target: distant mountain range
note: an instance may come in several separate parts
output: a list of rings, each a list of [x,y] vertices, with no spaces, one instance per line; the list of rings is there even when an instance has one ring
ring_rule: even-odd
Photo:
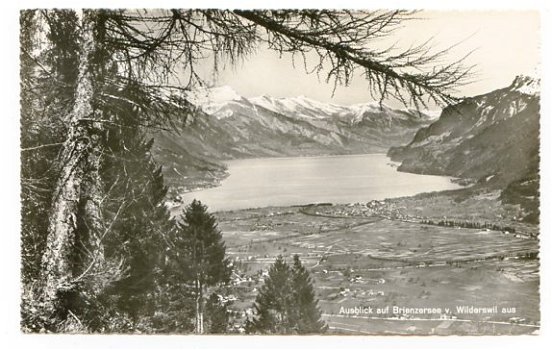
[[[403,109],[393,109],[385,105],[370,103],[345,106],[320,102],[302,96],[290,98],[276,98],[269,96],[246,98],[239,95],[229,87],[218,87],[197,92],[189,98],[202,112],[190,119],[179,135],[164,133],[155,135],[155,153],[160,162],[165,165],[165,173],[168,178],[180,178],[186,175],[188,179],[197,178],[193,181],[193,186],[203,186],[200,179],[205,178],[207,182],[212,182],[212,178],[219,178],[224,171],[218,161],[227,159],[261,157],[330,155],[386,152],[390,147],[404,144],[409,141],[420,128],[429,125],[436,117],[435,113]]]
[[[439,118],[428,126],[421,128],[406,146],[392,147],[387,154],[394,160],[401,162],[400,171],[428,174],[447,175],[474,179],[488,187],[502,190],[502,199],[507,202],[519,203],[527,209],[527,219],[532,222],[538,214],[539,124],[540,106],[539,81],[525,76],[518,76],[510,86],[481,95],[464,99],[461,103],[445,108]]]

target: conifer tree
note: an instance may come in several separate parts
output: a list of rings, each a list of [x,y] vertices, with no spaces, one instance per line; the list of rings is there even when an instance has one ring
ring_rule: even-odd
[[[294,264],[291,268],[285,261],[282,256],[278,256],[276,260],[269,270],[268,277],[257,295],[254,305],[254,318],[246,322],[246,332],[250,333],[273,334],[307,334],[322,333],[326,331],[325,323],[320,320],[321,316],[309,274],[296,255],[294,259]]]
[[[104,94],[110,96],[110,100],[96,100],[94,112],[109,116],[110,123],[106,123],[100,136],[103,147],[102,160],[96,170],[106,191],[96,214],[100,225],[94,227],[83,212],[87,210],[85,200],[77,208],[73,245],[69,267],[72,287],[65,292],[55,294],[59,301],[55,316],[43,313],[38,321],[30,310],[37,310],[37,298],[29,305],[30,286],[36,286],[45,249],[51,202],[60,168],[57,160],[63,140],[67,137],[67,122],[63,118],[74,104],[78,69],[78,18],[74,11],[54,11],[24,11],[21,15],[22,31],[21,35],[22,85],[21,101],[22,217],[22,244],[23,262],[22,277],[26,291],[22,303],[23,329],[34,332],[43,328],[54,331],[70,329],[61,322],[70,310],[71,319],[89,330],[113,330],[119,332],[136,328],[132,325],[151,313],[156,299],[153,295],[159,274],[159,264],[164,247],[162,236],[172,229],[173,223],[163,203],[166,190],[160,168],[155,162],[150,152],[153,140],[146,141],[145,130],[135,121],[144,114],[132,100],[137,99],[145,103],[151,99],[140,85],[128,82],[122,84],[111,77],[102,87]],[[100,52],[95,56],[96,84],[103,82],[100,74],[109,75],[117,65]],[[93,265],[100,259],[108,262],[105,266],[120,267],[120,273],[110,274],[108,269],[96,272]],[[101,250],[97,251],[87,243],[94,234],[101,242]],[[43,23],[47,23],[46,45],[37,39],[37,31],[44,31]],[[121,329],[112,317],[130,318]],[[108,286],[97,293],[89,292],[101,285]]]
[[[151,158],[150,151],[153,140],[145,142],[139,138],[126,138],[118,141],[130,148],[114,149],[111,159],[103,174],[112,189],[109,203],[106,207],[106,213],[113,222],[112,233],[105,238],[106,258],[125,261],[125,274],[102,293],[102,297],[115,302],[113,306],[117,311],[126,315],[131,322],[131,329],[135,329],[135,323],[142,323],[153,316],[160,296],[156,293],[162,280],[162,270],[166,246],[164,238],[168,237],[175,224],[163,203],[167,189],[164,184],[161,169]]]
[[[208,213],[207,207],[197,200],[193,200],[191,204],[186,207],[177,228],[176,234],[180,236],[184,245],[185,255],[189,265],[181,267],[188,270],[188,276],[193,282],[193,287],[195,299],[195,332],[199,334],[204,333],[204,306],[205,302],[204,297],[207,287],[215,286],[219,284],[228,282],[231,272],[228,261],[225,256],[226,250],[220,229],[218,231],[216,220],[212,214]]]
[[[74,14],[66,12],[54,13],[50,19],[53,27],[45,34],[49,45],[41,44],[37,37],[44,32],[38,14],[30,10],[22,11],[20,19],[21,29],[20,41],[21,117],[21,172],[22,236],[22,278],[25,282],[36,279],[40,271],[40,262],[46,241],[50,204],[56,179],[59,174],[55,160],[62,142],[66,135],[66,126],[60,116],[68,106],[74,102],[74,90],[78,65],[77,54],[78,47],[74,41],[77,30]],[[63,27],[53,24],[63,22]]]
[[[297,333],[302,334],[317,334],[326,332],[327,327],[321,319],[321,314],[315,294],[311,278],[309,272],[302,264],[298,255],[294,255],[292,268],[293,282],[293,290],[295,302],[294,315],[294,321]]]
[[[273,334],[291,334],[293,326],[292,321],[293,318],[291,309],[294,303],[292,284],[292,273],[290,267],[280,254],[268,271],[268,276],[263,285],[260,289],[253,306],[255,317],[247,323],[246,332],[250,333]]]

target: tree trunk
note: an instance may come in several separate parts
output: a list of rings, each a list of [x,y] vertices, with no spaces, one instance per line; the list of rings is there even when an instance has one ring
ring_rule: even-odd
[[[204,286],[200,285],[200,303],[199,307],[200,307],[199,317],[200,321],[199,324],[200,328],[199,334],[204,334],[204,323],[203,318],[204,314],[203,309],[204,304],[203,295],[203,287]]]
[[[195,285],[195,297],[196,301],[195,310],[195,332],[196,334],[200,334],[200,320],[199,313],[200,313],[199,309],[200,301],[199,290],[198,286],[199,282],[196,278]]]
[[[195,330],[196,334],[203,334],[204,332],[203,319],[203,299],[202,286],[198,277],[195,282],[196,286],[196,313],[195,322],[196,320]]]
[[[82,281],[84,275],[93,275],[103,267],[104,260],[99,230],[101,226],[99,209],[102,187],[99,172],[99,165],[102,152],[101,139],[102,126],[93,109],[94,83],[91,57],[96,48],[94,33],[94,11],[83,11],[80,19],[81,25],[79,73],[75,96],[75,103],[67,121],[68,125],[68,134],[60,155],[60,174],[53,197],[47,236],[46,248],[42,258],[41,280],[42,286],[40,298],[45,309],[45,315],[53,320],[63,320],[66,316],[62,304],[63,294],[74,291],[77,278]],[[80,241],[78,226],[83,224],[87,227],[86,244]],[[79,261],[77,251],[85,246],[88,251],[86,258]]]

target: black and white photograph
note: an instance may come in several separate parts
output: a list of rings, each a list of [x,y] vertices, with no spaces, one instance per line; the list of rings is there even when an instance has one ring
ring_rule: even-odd
[[[11,146],[19,158],[20,261],[19,330],[23,334],[244,336],[258,335],[383,336],[538,336],[541,332],[541,257],[549,252],[541,248],[541,147],[542,13],[537,9],[426,9],[376,8],[367,3],[360,8],[247,8],[158,7],[91,8],[21,7],[18,14],[19,144]]]

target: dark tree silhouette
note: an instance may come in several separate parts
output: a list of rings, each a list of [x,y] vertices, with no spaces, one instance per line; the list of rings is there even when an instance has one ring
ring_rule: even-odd
[[[270,268],[266,279],[263,286],[260,288],[253,307],[255,315],[253,319],[249,321],[246,328],[246,332],[251,333],[274,334],[291,334],[293,329],[293,313],[292,309],[295,304],[294,299],[292,283],[292,273],[290,268],[281,255],[278,257]]]
[[[268,275],[256,298],[253,308],[255,314],[253,319],[248,320],[246,330],[249,333],[274,334],[317,334],[324,333],[327,327],[321,319],[321,315],[309,273],[300,262],[299,257],[295,254],[292,268],[286,263],[282,256],[279,256],[269,270]]]
[[[221,232],[217,228],[216,220],[213,216],[207,212],[207,207],[197,200],[193,200],[191,204],[186,207],[177,226],[176,235],[180,236],[184,243],[185,254],[188,260],[188,266],[181,266],[181,268],[187,270],[192,281],[195,298],[195,332],[199,334],[204,333],[204,314],[205,300],[204,296],[207,287],[215,286],[219,284],[228,282],[231,272],[228,261],[225,256],[225,247]]]
[[[299,334],[318,334],[326,332],[327,327],[321,319],[321,314],[309,272],[302,264],[298,255],[294,255],[292,268],[293,282],[293,291],[295,300],[294,317],[294,322],[296,325],[296,332]]]

